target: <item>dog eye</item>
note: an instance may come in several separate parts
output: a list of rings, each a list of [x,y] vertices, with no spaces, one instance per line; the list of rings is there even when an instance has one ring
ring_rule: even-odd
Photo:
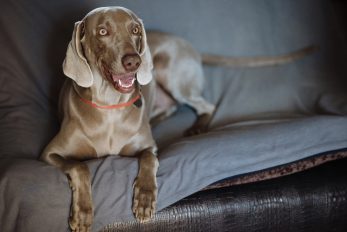
[[[99,35],[104,36],[108,34],[108,31],[105,29],[103,28],[99,30]]]
[[[135,36],[136,35],[140,33],[140,29],[139,26],[135,26],[132,30],[132,32]]]

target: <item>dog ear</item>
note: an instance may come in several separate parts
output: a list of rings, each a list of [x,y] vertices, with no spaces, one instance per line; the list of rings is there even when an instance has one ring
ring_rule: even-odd
[[[145,85],[149,83],[152,79],[153,78],[152,73],[153,65],[152,58],[147,42],[146,33],[142,22],[139,18],[139,21],[141,25],[141,29],[140,46],[139,51],[142,61],[142,62],[137,73],[137,80],[141,85]]]
[[[84,28],[84,22],[79,21],[75,23],[74,29],[71,40],[68,46],[65,59],[63,63],[63,70],[64,74],[76,82],[79,86],[84,87],[90,87],[93,83],[93,75],[89,65],[84,55],[84,54],[81,42],[81,38],[83,34]]]

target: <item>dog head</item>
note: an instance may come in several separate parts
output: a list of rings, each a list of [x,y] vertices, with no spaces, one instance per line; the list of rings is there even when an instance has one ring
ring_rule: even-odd
[[[130,93],[135,87],[134,83],[136,80],[142,85],[146,85],[151,81],[152,77],[151,71],[153,67],[151,55],[147,43],[145,30],[142,21],[131,11],[122,7],[102,7],[94,10],[87,14],[83,20],[75,23],[72,39],[68,46],[66,57],[63,64],[63,68],[64,74],[74,80],[80,87],[91,87],[94,81],[93,68],[118,91],[122,93]]]

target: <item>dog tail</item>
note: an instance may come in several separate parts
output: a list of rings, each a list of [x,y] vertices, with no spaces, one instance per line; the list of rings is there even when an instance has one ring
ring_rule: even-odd
[[[304,57],[318,50],[318,47],[314,45],[311,45],[296,51],[282,55],[274,56],[267,56],[245,57],[229,57],[217,55],[206,54],[202,54],[202,60],[203,64],[209,65],[222,66],[238,68],[244,67],[245,68],[250,68],[279,65],[291,62]]]

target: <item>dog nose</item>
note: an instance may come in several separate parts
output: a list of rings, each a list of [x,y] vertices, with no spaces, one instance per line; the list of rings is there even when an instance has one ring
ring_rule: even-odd
[[[137,54],[127,54],[122,57],[122,64],[126,71],[131,71],[129,72],[135,71],[137,70],[141,63],[141,59],[139,55]]]

